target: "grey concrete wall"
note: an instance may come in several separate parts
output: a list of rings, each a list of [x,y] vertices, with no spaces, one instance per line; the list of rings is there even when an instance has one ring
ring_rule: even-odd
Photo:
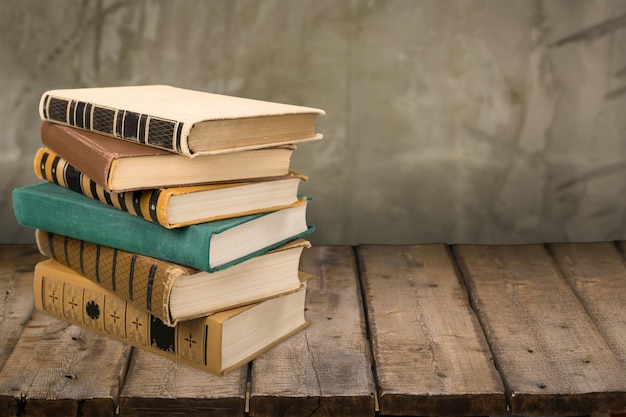
[[[292,165],[311,177],[302,190],[315,196],[309,211],[309,221],[317,226],[313,244],[460,242],[491,243],[626,239],[626,0],[261,0],[190,0],[82,1],[3,0],[0,4],[0,125],[2,129],[0,164],[2,242],[33,242],[33,231],[18,227],[11,212],[10,191],[15,187],[38,182],[32,171],[32,159],[39,142],[37,103],[42,91],[53,88],[160,83],[207,91],[319,107],[328,112],[317,124],[326,139],[299,147]]]

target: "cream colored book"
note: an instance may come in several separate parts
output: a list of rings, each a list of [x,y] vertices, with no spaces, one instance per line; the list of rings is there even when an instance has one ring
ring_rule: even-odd
[[[240,150],[255,149],[318,139],[322,137],[315,129],[316,118],[325,112],[320,109],[203,92],[162,85],[145,85],[90,88],[58,89],[47,91],[41,97],[39,107],[41,119],[74,127],[167,150],[190,157],[198,155],[229,152]]]
[[[49,259],[36,264],[33,284],[36,309],[59,319],[145,350],[210,372],[217,375],[223,375],[247,363],[276,344],[307,326],[304,313],[305,305],[305,283],[296,291],[254,304],[224,311],[210,316],[181,322],[174,327],[167,327],[163,322],[124,299],[104,289],[53,259]]]

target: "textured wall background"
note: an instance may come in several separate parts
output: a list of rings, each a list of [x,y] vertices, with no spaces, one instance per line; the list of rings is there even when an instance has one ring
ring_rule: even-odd
[[[12,214],[10,190],[38,181],[32,172],[32,157],[40,143],[37,104],[42,91],[53,88],[158,83],[214,92],[323,108],[328,113],[317,124],[326,139],[300,146],[292,165],[311,177],[302,190],[314,195],[308,218],[318,228],[312,239],[314,244],[473,242],[478,243],[626,239],[626,0],[349,0],[218,0],[138,0],[132,1],[94,0],[3,0],[0,4],[0,125],[3,129],[0,170],[2,242],[33,242],[33,230],[18,227]]]

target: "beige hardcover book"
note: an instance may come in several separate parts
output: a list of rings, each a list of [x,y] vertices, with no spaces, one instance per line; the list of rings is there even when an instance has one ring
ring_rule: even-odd
[[[225,311],[206,317],[181,322],[174,327],[168,327],[160,320],[54,260],[49,259],[36,264],[33,284],[36,309],[62,320],[131,345],[210,372],[217,375],[223,375],[245,364],[273,346],[306,326],[307,322],[304,317],[305,297],[305,283],[296,291],[258,303]]]
[[[158,318],[170,327],[182,321],[215,313],[219,311],[256,302],[298,289],[301,283],[299,264],[302,251],[311,244],[303,239],[297,239],[269,252],[249,259],[239,264],[214,272],[201,271],[165,261],[37,229],[36,239],[39,250],[42,254],[54,259],[102,287]]]
[[[198,155],[229,152],[240,150],[254,149],[318,139],[323,136],[315,131],[316,118],[325,112],[320,109],[216,94],[162,85],[146,85],[91,88],[61,89],[46,91],[41,98],[39,108],[41,119],[63,124],[86,130],[167,150],[191,157]]]

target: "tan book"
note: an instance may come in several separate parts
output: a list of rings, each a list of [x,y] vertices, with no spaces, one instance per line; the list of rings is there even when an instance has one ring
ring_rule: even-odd
[[[162,85],[146,85],[91,88],[63,89],[47,91],[41,97],[39,108],[41,119],[76,127],[114,137],[164,149],[191,157],[196,155],[220,153],[274,146],[318,139],[323,136],[315,131],[316,117],[324,113],[321,109],[202,92]]]
[[[254,257],[234,266],[214,272],[202,271],[165,261],[37,229],[36,240],[39,250],[43,255],[53,258],[103,288],[132,303],[138,308],[150,313],[171,327],[181,321],[208,315],[223,310],[256,302],[298,289],[300,285],[301,275],[298,270],[302,250],[311,246],[305,239],[297,239],[267,253]]]
[[[291,145],[223,154],[200,156],[193,159],[163,150],[113,138],[90,132],[44,121],[41,126],[41,138],[44,145],[103,188],[110,192],[116,192],[165,187],[170,187],[222,182],[234,182],[262,178],[284,177],[288,175],[291,157],[295,148]]]
[[[131,345],[210,372],[217,375],[223,375],[245,364],[307,325],[304,314],[305,302],[305,283],[296,291],[258,303],[225,311],[203,318],[180,322],[174,327],[168,327],[160,320],[54,260],[49,259],[36,264],[33,283],[36,309],[62,320]]]
[[[298,188],[301,181],[306,180],[306,176],[293,171],[288,176],[276,178],[232,183],[219,183],[191,186],[158,188],[121,192],[109,192],[48,148],[39,148],[34,159],[34,172],[40,178],[116,208],[167,228],[175,228],[212,221],[268,212],[302,205],[307,197],[298,195]]]

